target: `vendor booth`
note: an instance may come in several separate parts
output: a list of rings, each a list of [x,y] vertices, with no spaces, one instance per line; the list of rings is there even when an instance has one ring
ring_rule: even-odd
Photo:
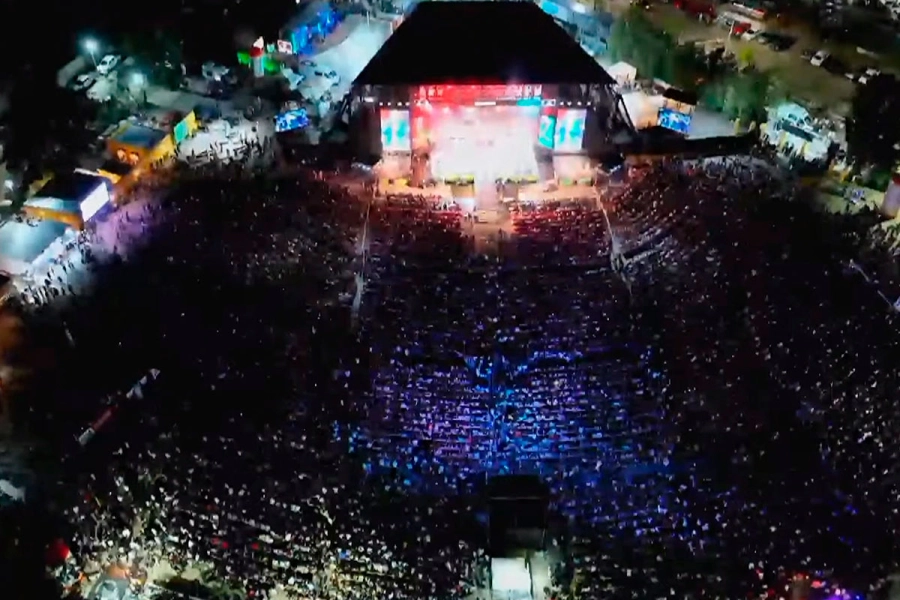
[[[618,86],[628,88],[635,84],[637,73],[637,68],[625,62],[618,62],[607,69],[607,73],[615,80]]]
[[[174,155],[178,145],[193,136],[200,127],[196,114],[193,110],[184,115],[176,114],[174,119],[166,121],[158,128],[145,124],[127,123],[111,135],[106,144],[110,160],[98,172],[115,184],[116,197],[123,197],[129,188],[143,175]],[[122,168],[115,168],[112,163],[118,163]]]
[[[107,146],[110,156],[122,163],[129,164],[134,166],[150,164],[167,158],[173,154],[175,149],[174,139],[168,132],[143,125],[131,123],[126,123],[110,136]]]
[[[64,224],[76,229],[81,229],[102,209],[110,203],[110,187],[106,178],[82,172],[73,172],[66,175],[55,176],[24,204],[24,211],[27,216]]]

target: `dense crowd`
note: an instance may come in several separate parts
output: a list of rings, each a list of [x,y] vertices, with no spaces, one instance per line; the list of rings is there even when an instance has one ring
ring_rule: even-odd
[[[81,564],[196,565],[235,588],[264,594],[279,586],[307,598],[462,598],[487,582],[484,482],[503,475],[534,474],[547,485],[554,564],[548,586],[554,595],[584,598],[700,595],[721,598],[759,592],[794,570],[829,573],[857,589],[893,569],[896,496],[892,355],[897,342],[894,319],[868,285],[848,275],[846,264],[865,244],[862,233],[810,211],[791,182],[774,176],[766,165],[737,161],[668,163],[634,173],[627,184],[593,197],[519,208],[494,254],[476,253],[475,230],[455,205],[423,196],[371,200],[325,172],[274,174],[236,164],[185,167],[165,188],[150,189],[117,221],[108,243],[93,291],[57,310],[74,348],[31,408],[33,424],[61,434],[107,411],[115,415],[85,447],[71,448],[62,478],[79,491],[66,512],[74,554]],[[159,378],[128,399],[121,392],[149,368],[159,369]]]

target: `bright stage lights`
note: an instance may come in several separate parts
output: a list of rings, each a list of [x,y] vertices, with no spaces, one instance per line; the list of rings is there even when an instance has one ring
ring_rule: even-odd
[[[80,202],[80,207],[82,218],[85,223],[89,221],[98,211],[110,202],[110,198],[109,191],[105,183],[101,183],[96,189]]]
[[[83,41],[83,46],[90,55],[95,68],[97,67],[96,54],[99,50],[99,44],[94,38],[88,38]]]

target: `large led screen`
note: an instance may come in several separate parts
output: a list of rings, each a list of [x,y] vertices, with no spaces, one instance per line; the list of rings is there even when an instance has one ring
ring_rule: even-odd
[[[576,152],[582,149],[586,116],[586,109],[559,109],[558,114],[554,139],[554,146],[556,151],[561,152]]]
[[[109,191],[105,183],[101,182],[89,195],[80,202],[80,209],[82,218],[85,223],[89,221],[100,210],[109,203],[110,199]]]
[[[309,120],[306,109],[295,109],[276,115],[275,120],[275,129],[276,133],[281,133],[295,130],[303,128],[309,125]]]
[[[538,133],[538,145],[552,150],[555,140],[555,135],[557,120],[557,111],[555,106],[544,106],[541,110]]]
[[[410,118],[409,111],[405,110],[383,109],[380,111],[381,129],[381,138],[382,146],[384,151],[410,151],[411,147],[410,122]]]
[[[666,108],[660,108],[658,115],[658,125],[679,133],[687,135],[689,131],[692,116],[690,114],[681,112]]]

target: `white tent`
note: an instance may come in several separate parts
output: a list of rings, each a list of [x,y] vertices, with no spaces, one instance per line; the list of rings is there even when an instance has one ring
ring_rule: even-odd
[[[636,80],[637,71],[635,67],[625,62],[618,62],[607,69],[607,73],[620,85],[632,83]]]

